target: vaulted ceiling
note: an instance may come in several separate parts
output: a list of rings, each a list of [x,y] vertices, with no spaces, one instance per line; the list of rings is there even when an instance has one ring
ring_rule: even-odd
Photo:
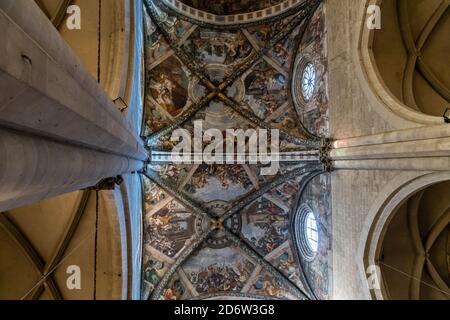
[[[114,195],[112,191],[100,191],[96,197],[96,191],[84,190],[63,195],[52,199],[40,201],[33,204],[5,212],[0,212],[0,274],[0,300],[59,300],[122,299],[126,294],[123,290],[122,262],[123,258],[119,232],[118,209],[114,204]],[[67,285],[73,280],[68,276],[76,273],[79,269],[80,289],[74,290]]]
[[[35,1],[41,9],[47,16],[55,26],[57,28],[59,28],[63,21],[65,17],[67,9],[72,1],[70,0],[35,0]]]
[[[430,300],[445,300],[450,298],[450,205],[449,197],[450,193],[450,182],[446,181],[432,185],[420,191],[408,198],[405,202],[396,212],[386,231],[386,236],[382,244],[380,264],[388,298],[393,299]]]
[[[442,116],[450,100],[450,75],[448,71],[448,53],[450,49],[448,38],[448,31],[450,27],[450,2],[445,0],[410,1],[405,0],[381,1],[382,19],[382,28],[374,33],[373,53],[378,68],[385,84],[396,98],[410,108],[429,115]]]
[[[152,156],[144,181],[145,191],[143,296],[152,299],[199,299],[240,297],[262,299],[327,299],[329,291],[329,258],[331,221],[329,167],[324,155],[328,146],[328,107],[326,81],[325,31],[321,1],[302,1],[290,16],[280,15],[278,19],[230,26],[199,25],[196,21],[157,6],[158,1],[146,1],[146,97],[145,114],[147,143]],[[202,120],[205,129],[278,129],[280,133],[280,152],[288,156],[281,163],[279,172],[271,176],[261,175],[262,166],[255,164],[224,165],[216,164],[177,164],[155,155],[170,151],[174,144],[170,139],[173,131],[180,128],[194,132],[194,120]],[[318,253],[313,260],[302,255],[296,231],[296,217],[301,204],[315,212],[320,233]],[[314,66],[309,95],[302,85],[307,65]]]
[[[221,0],[212,2],[203,0],[180,0],[187,5],[200,10],[218,15],[227,15],[245,13],[256,11],[268,8],[272,6],[277,5],[285,0],[262,0],[258,1],[250,0]]]

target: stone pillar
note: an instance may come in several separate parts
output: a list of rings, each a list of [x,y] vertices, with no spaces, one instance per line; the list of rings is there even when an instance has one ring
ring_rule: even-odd
[[[0,42],[0,212],[39,200],[93,185],[105,178],[142,169],[147,153],[139,136],[133,132],[129,124],[104,91],[84,67],[47,18],[33,1],[25,0],[1,0],[0,5],[0,26],[3,36]]]
[[[446,171],[450,171],[450,125],[444,124],[403,130],[368,136],[339,140],[333,143],[334,148],[330,154],[335,169],[342,169],[377,170],[381,169],[390,170],[403,170]]]

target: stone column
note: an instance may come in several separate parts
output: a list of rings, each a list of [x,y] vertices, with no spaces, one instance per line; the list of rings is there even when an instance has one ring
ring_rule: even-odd
[[[93,185],[105,178],[140,170],[147,157],[147,153],[139,136],[132,131],[131,127],[112,101],[84,67],[47,18],[33,1],[25,0],[1,0],[0,5],[0,26],[3,36],[0,42],[0,212],[39,200]]]
[[[335,141],[330,155],[335,169],[345,169],[376,170],[380,169],[395,170],[450,171],[450,125],[444,124],[403,130],[368,136],[345,139]]]

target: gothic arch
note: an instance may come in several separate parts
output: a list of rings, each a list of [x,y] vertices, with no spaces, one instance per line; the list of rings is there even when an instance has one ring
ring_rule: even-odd
[[[404,58],[405,66],[402,79],[401,97],[393,92],[392,87],[388,84],[386,72],[380,69],[378,62],[379,57],[375,53],[377,44],[375,40],[379,35],[379,30],[369,30],[366,24],[368,15],[367,11],[370,5],[382,6],[383,0],[367,0],[360,8],[361,23],[356,52],[354,57],[363,88],[376,107],[378,112],[388,121],[399,128],[411,127],[423,125],[443,124],[442,116],[438,116],[436,110],[431,111],[426,108],[418,108],[414,98],[413,83],[419,77],[415,73],[425,77],[426,83],[432,87],[436,94],[447,99],[448,90],[436,76],[432,73],[427,65],[423,60],[421,50],[424,44],[429,38],[434,28],[448,8],[448,1],[443,1],[429,18],[426,24],[420,32],[420,36],[417,41],[413,40],[410,27],[405,13],[399,15],[401,19],[399,30],[402,35],[400,38],[401,46],[405,46],[408,56]],[[399,0],[399,8],[404,7],[404,2]],[[382,10],[382,18],[385,11]]]
[[[375,299],[379,300],[390,299],[389,289],[382,271],[381,273],[380,290],[369,290],[368,280],[366,272],[370,266],[383,267],[383,245],[390,225],[402,206],[414,204],[415,199],[422,194],[424,190],[440,183],[447,182],[450,180],[450,173],[447,172],[443,173],[432,173],[419,175],[412,173],[401,175],[395,179],[395,182],[389,184],[374,203],[368,215],[361,237],[361,245],[358,251],[356,261],[360,269],[360,274],[366,296],[369,299]],[[416,250],[417,255],[414,262],[412,273],[405,273],[403,274],[411,279],[411,283],[409,297],[415,299],[419,297],[417,293],[418,289],[417,286],[422,280],[422,271],[424,267],[431,271],[431,278],[437,285],[434,287],[445,293],[447,289],[433,270],[434,267],[425,258],[423,250]],[[420,238],[416,233],[411,231],[411,245],[416,248],[426,247],[428,251],[436,239],[432,236],[438,229],[442,231],[448,223],[448,212],[444,213],[432,228],[428,236]],[[411,230],[414,224],[409,216],[408,225]],[[422,255],[423,261],[419,261]],[[413,203],[406,203],[409,201]]]

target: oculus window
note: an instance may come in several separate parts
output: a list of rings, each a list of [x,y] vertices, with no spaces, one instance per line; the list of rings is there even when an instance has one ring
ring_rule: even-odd
[[[295,217],[294,233],[295,237],[295,241],[300,254],[305,260],[310,261],[314,260],[318,252],[319,248],[319,236],[320,238],[318,223],[317,219],[314,213],[310,207],[303,203],[299,208]]]
[[[302,91],[303,99],[307,102],[312,98],[315,90],[316,80],[316,69],[313,63],[307,63],[304,68],[303,70],[302,77]]]

